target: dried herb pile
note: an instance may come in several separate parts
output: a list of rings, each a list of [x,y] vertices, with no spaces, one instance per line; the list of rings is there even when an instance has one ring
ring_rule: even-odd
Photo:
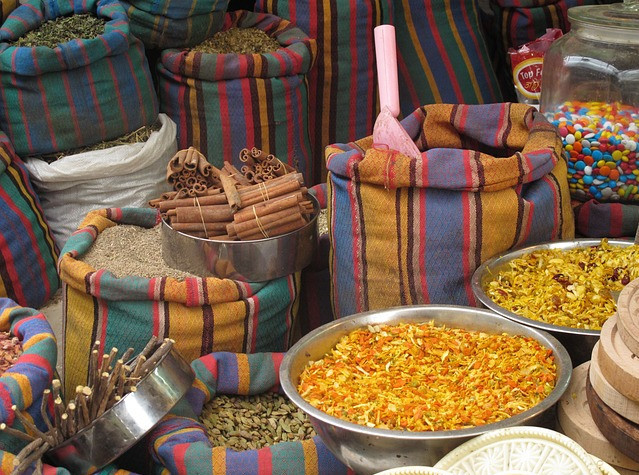
[[[33,156],[30,158],[36,158],[51,163],[64,157],[97,150],[103,150],[122,145],[128,145],[136,143],[146,142],[153,132],[160,130],[161,126],[161,122],[157,121],[153,124],[143,126],[129,133],[112,140],[100,142],[90,146],[80,147],[60,152],[52,153],[43,155]]]
[[[265,393],[260,395],[248,396],[240,396],[218,395],[204,406],[200,419],[205,426],[209,435],[209,439],[214,447],[223,446],[240,451],[245,450],[258,449],[285,441],[298,441],[312,438],[316,434],[306,414],[283,396],[276,393]]]
[[[16,362],[22,353],[22,347],[19,338],[11,336],[8,332],[0,332],[0,376]]]
[[[45,46],[51,48],[55,48],[58,44],[67,42],[76,39],[92,39],[97,37],[104,33],[106,20],[102,19],[90,14],[76,14],[71,16],[59,17],[45,22],[37,28],[28,32],[16,40],[12,45],[18,47],[28,47]]]
[[[273,38],[263,31],[257,28],[240,28],[234,27],[227,30],[219,32],[198,45],[192,48],[192,51],[214,54],[263,54],[273,52],[281,48],[281,45]]]
[[[491,334],[454,328],[438,327],[431,322],[422,324],[377,325],[356,330],[341,338],[333,350],[319,360],[308,364],[300,376],[298,391],[307,402],[327,414],[368,427],[396,430],[423,431],[453,430],[478,426],[502,420],[535,406],[551,392],[555,385],[557,372],[552,353],[532,338],[502,334]]]

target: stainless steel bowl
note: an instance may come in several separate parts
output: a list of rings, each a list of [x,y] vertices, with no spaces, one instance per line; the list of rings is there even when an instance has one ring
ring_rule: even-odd
[[[286,395],[308,415],[313,426],[331,452],[342,461],[358,473],[369,474],[396,467],[420,465],[432,466],[451,450],[467,440],[490,430],[519,425],[539,425],[552,426],[554,417],[553,408],[569,384],[572,368],[569,355],[563,346],[551,335],[533,328],[524,326],[486,310],[450,305],[426,305],[391,308],[386,310],[367,312],[346,317],[324,325],[303,337],[286,354],[280,368],[281,385]],[[520,414],[499,422],[467,429],[429,432],[412,432],[370,428],[333,417],[313,407],[300,396],[297,390],[299,376],[309,361],[317,360],[327,353],[341,337],[356,329],[377,324],[394,324],[402,322],[425,322],[430,320],[448,326],[494,333],[505,333],[528,336],[534,338],[554,353],[558,370],[558,380],[555,388],[540,404]]]
[[[317,219],[320,208],[317,199],[309,193],[308,198],[313,202],[314,212],[309,222],[298,230],[282,235],[258,240],[240,241],[219,241],[195,237],[174,230],[166,221],[162,220],[162,256],[167,265],[180,270],[198,275],[212,274],[217,277],[250,282],[258,282],[271,280],[297,272],[310,264],[317,245]]]
[[[47,452],[45,456],[53,465],[67,468],[73,474],[83,474],[92,473],[113,461],[136,443],[164,417],[186,393],[191,386],[194,379],[194,374],[190,366],[173,347],[158,363],[156,367],[137,384],[137,391],[127,394],[107,411],[76,434]]]
[[[471,282],[473,291],[478,300],[489,309],[507,318],[527,326],[547,331],[557,338],[566,348],[571,356],[572,362],[575,367],[582,363],[590,360],[593,347],[599,339],[600,331],[583,329],[554,325],[528,318],[514,313],[495,303],[484,291],[490,280],[502,270],[507,269],[510,261],[530,252],[547,249],[555,249],[568,250],[581,247],[596,246],[601,243],[601,239],[575,239],[571,240],[551,242],[519,249],[490,259],[478,267],[474,273]],[[633,245],[631,241],[609,239],[608,243],[615,246],[626,247]]]

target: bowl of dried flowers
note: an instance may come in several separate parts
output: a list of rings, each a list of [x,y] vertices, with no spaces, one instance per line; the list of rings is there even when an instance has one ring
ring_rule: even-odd
[[[599,339],[601,325],[617,311],[616,297],[626,284],[639,277],[639,247],[630,241],[602,239],[575,239],[540,244],[514,250],[492,258],[484,263],[475,271],[471,283],[476,298],[489,309],[511,320],[551,333],[566,347],[575,366],[590,360],[593,347]]]
[[[572,367],[569,355],[557,339],[545,332],[511,321],[488,310],[448,305],[424,305],[400,307],[352,315],[326,324],[303,337],[287,352],[280,369],[281,386],[289,399],[307,413],[316,431],[334,454],[357,473],[367,474],[401,466],[432,465],[454,448],[471,438],[491,430],[520,425],[551,425],[554,418],[552,409],[566,389],[570,379]]]

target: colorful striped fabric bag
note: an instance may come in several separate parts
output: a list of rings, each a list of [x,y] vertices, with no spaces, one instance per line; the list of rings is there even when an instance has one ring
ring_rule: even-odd
[[[422,153],[420,157],[411,158],[380,145],[374,145],[371,136],[349,144],[337,144],[327,148],[327,165],[329,172],[329,227],[331,238],[331,292],[335,316],[340,317],[372,309],[427,303],[476,305],[469,281],[475,269],[488,258],[512,248],[552,240],[573,238],[574,224],[567,182],[567,168],[557,130],[536,109],[520,104],[501,103],[488,105],[428,105],[417,110],[401,123]]]
[[[166,417],[150,433],[149,442],[154,460],[158,463],[157,474],[191,475],[200,474],[278,474],[305,475],[316,474],[337,475],[353,473],[332,455],[319,437],[299,442],[282,442],[257,450],[236,451],[222,447],[212,447],[207,436],[205,427],[198,421],[188,417],[177,415],[178,411],[174,414]],[[282,392],[279,383],[279,367],[283,357],[282,353],[241,354],[221,352],[204,356],[191,364],[196,374],[196,379],[186,397],[192,413],[200,415],[204,405],[218,394],[241,395],[254,395],[272,391]]]
[[[18,0],[0,0],[0,26],[4,20],[9,14],[11,12],[17,7],[19,3]]]
[[[0,29],[0,128],[7,133],[20,156],[47,154],[90,145],[117,137],[154,122],[157,116],[157,101],[142,43],[130,34],[128,17],[118,0],[29,0],[11,13]],[[54,48],[44,47],[14,47],[11,43],[28,32],[37,28],[45,21],[68,15],[82,13],[92,14],[106,21],[105,32],[96,38],[69,41]]]
[[[13,469],[13,463],[16,456],[12,453],[0,450],[0,473],[5,474],[10,474]],[[112,464],[96,472],[91,475],[136,475],[135,473],[130,471],[117,469]],[[43,469],[42,473],[46,475],[80,475],[70,473],[66,468],[54,467],[47,464],[43,464]],[[35,469],[35,462],[24,474],[33,474]]]
[[[314,175],[316,182],[327,180],[324,159],[324,148],[331,143],[352,141],[371,133],[378,110],[378,101],[373,30],[378,25],[388,23],[391,18],[393,0],[362,0],[340,1],[304,0],[256,0],[255,10],[276,15],[289,20],[312,38],[317,39],[318,49],[317,65],[308,73],[308,82],[310,102],[309,120],[314,161]]]
[[[634,238],[639,222],[639,206],[631,204],[608,202],[610,203],[601,203],[596,200],[592,199],[585,202],[573,200],[573,208],[575,219],[576,233],[580,236],[592,238],[599,238],[608,237],[612,238],[629,237]]]
[[[0,422],[24,432],[25,428],[15,415],[11,407],[15,404],[19,410],[41,430],[46,432],[47,428],[41,414],[42,396],[44,390],[50,387],[57,361],[57,344],[52,330],[44,315],[33,309],[19,306],[10,299],[0,297],[0,331],[7,332],[20,339],[23,351],[14,365],[0,376]],[[16,453],[27,443],[22,439],[0,432],[0,449]]]
[[[244,11],[235,11],[225,15],[223,31],[233,27],[260,29],[279,42],[282,48],[272,53],[262,54],[212,54],[173,49],[163,51],[158,68],[161,110],[169,115],[178,125],[178,148],[196,147],[207,156],[209,162],[220,168],[225,160],[231,162],[239,169],[242,165],[238,153],[244,148],[255,147],[275,155],[304,174],[307,184],[312,181],[312,157],[308,133],[308,93],[304,78],[313,64],[316,54],[316,43],[289,22],[275,16]]]
[[[496,74],[492,67],[482,30],[475,0],[397,0],[395,4],[394,21],[396,29],[398,56],[398,69],[401,110],[405,117],[421,105],[439,103],[483,104],[502,101]]]
[[[120,0],[130,19],[132,33],[143,42],[147,49],[183,48],[193,46],[201,42],[218,31],[222,25],[223,18],[230,0]]]
[[[57,251],[50,229],[45,220],[39,200],[29,180],[29,176],[23,163],[16,154],[6,135],[0,131],[0,297],[8,297],[14,300],[20,305],[37,308],[46,303],[59,287],[59,280],[56,267]]]
[[[180,282],[173,278],[161,277],[149,279],[135,276],[116,277],[104,269],[95,269],[81,260],[103,230],[112,226],[128,224],[149,228],[158,224],[161,219],[157,210],[145,208],[115,208],[94,211],[88,214],[80,228],[68,240],[61,253],[59,268],[62,280],[66,320],[65,329],[65,384],[68,391],[74,391],[77,385],[86,381],[89,357],[93,341],[98,339],[107,350],[114,346],[122,350],[131,347],[140,352],[152,335],[175,338],[178,350],[190,361],[213,351],[230,351],[252,353],[266,351],[284,351],[288,349],[291,331],[298,304],[299,276],[293,275],[266,282],[249,283],[225,279],[192,277]]]

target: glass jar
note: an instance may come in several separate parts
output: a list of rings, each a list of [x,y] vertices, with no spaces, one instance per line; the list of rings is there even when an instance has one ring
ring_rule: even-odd
[[[637,161],[637,152],[639,121],[639,0],[626,1],[622,4],[572,7],[567,11],[572,30],[554,42],[544,57],[540,109],[558,129],[564,143],[564,153],[568,160],[569,183],[572,196],[580,200],[617,201],[639,202],[639,165]]]

